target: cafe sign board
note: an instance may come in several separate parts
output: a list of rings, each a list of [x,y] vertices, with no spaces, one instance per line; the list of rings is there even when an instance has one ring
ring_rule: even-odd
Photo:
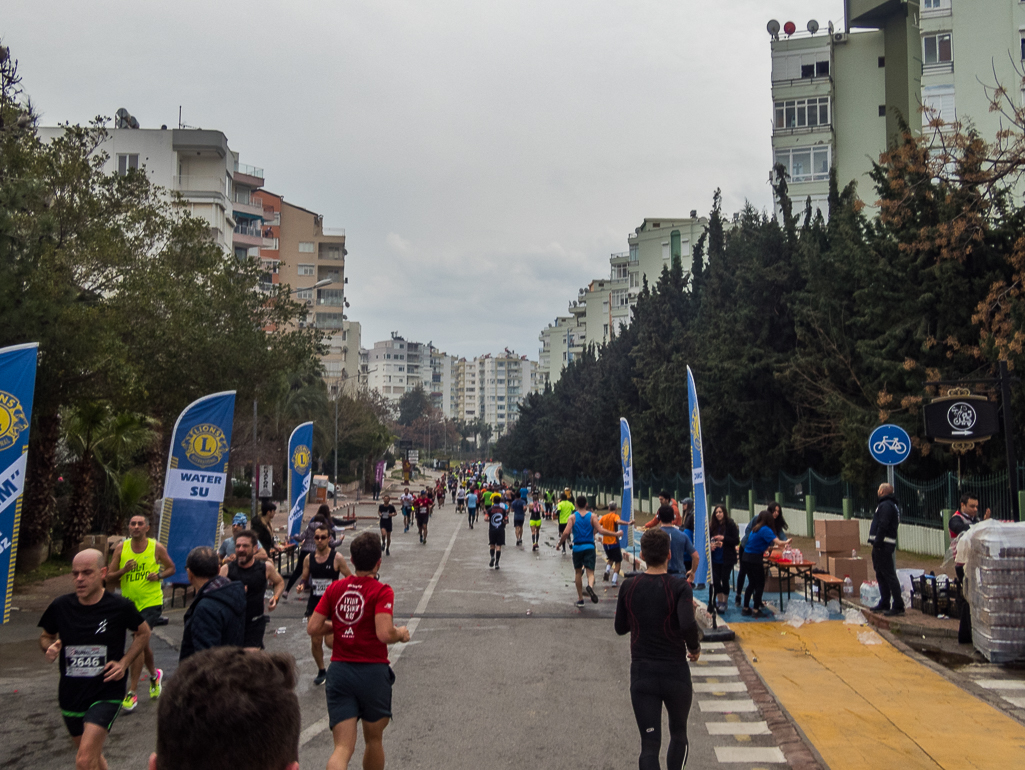
[[[939,397],[923,407],[925,423],[925,433],[928,438],[939,443],[960,443],[985,441],[1000,432],[998,405],[984,396],[962,395]]]

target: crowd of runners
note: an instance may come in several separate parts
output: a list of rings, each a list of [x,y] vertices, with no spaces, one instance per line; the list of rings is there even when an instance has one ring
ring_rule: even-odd
[[[348,561],[340,548],[345,536],[335,528],[328,506],[321,506],[298,538],[299,556],[287,585],[271,558],[281,546],[270,537],[273,506],[251,523],[243,512],[234,516],[231,535],[218,550],[202,546],[189,553],[184,570],[196,596],[185,615],[179,669],[166,685],[149,646],[151,628],[159,622],[164,600],[160,582],[178,571],[164,547],[149,536],[149,518],[138,514],[129,520],[130,537],[116,547],[109,562],[96,550],[84,550],[75,557],[72,568],[75,592],[55,599],[40,620],[42,649],[49,662],[60,661],[59,706],[77,751],[76,768],[106,770],[103,745],[119,713],[136,709],[138,684],[146,668],[149,697],[159,702],[157,750],[150,768],[220,767],[217,752],[165,740],[168,735],[208,735],[172,705],[204,697],[213,680],[231,675],[234,695],[256,710],[265,693],[246,693],[253,685],[246,678],[257,671],[271,672],[286,690],[295,685],[295,662],[288,656],[263,653],[268,616],[293,591],[308,596],[304,616],[317,672],[312,683],[326,686],[328,719],[335,745],[327,769],[345,769],[355,749],[358,720],[363,720],[364,768],[384,767],[383,732],[391,717],[392,672],[386,646],[409,641],[409,630],[393,624],[394,591],[378,579],[383,559],[389,557],[399,514],[405,535],[415,523],[419,544],[427,544],[431,519],[450,500],[470,530],[481,522],[488,527],[489,568],[499,571],[510,523],[519,549],[529,528],[531,552],[541,549],[541,531],[547,521],[558,525],[554,548],[572,556],[578,608],[595,602],[596,536],[601,536],[605,559],[604,580],[618,587],[623,558],[619,543],[624,525],[613,502],[598,513],[586,497],[510,484],[497,477],[487,478],[484,465],[476,462],[445,473],[430,485],[403,489],[396,503],[386,493],[378,505],[379,531],[362,531],[350,542]],[[658,515],[644,525],[651,575],[690,577],[697,559],[691,539],[678,528],[687,513],[666,493]],[[693,613],[683,609],[681,627],[651,649],[697,656]],[[638,609],[619,596],[616,632],[639,634]],[[298,756],[298,717],[296,713],[294,735],[283,735],[286,750],[264,768],[292,767]],[[689,586],[685,580],[672,584],[673,605],[689,603]],[[110,581],[120,581],[121,596],[105,589]],[[665,609],[648,612],[662,624]],[[680,721],[671,713],[671,734]],[[325,665],[324,648],[330,651],[330,665]]]

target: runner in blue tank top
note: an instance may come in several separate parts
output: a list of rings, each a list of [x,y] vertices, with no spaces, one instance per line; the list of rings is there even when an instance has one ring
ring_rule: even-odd
[[[586,510],[588,499],[584,496],[577,496],[576,501],[576,511],[571,515],[556,547],[558,550],[572,533],[573,545],[573,564],[575,572],[575,583],[578,595],[577,607],[584,607],[584,598],[583,573],[586,568],[587,574],[586,591],[593,603],[598,603],[598,598],[594,590],[594,572],[596,560],[596,552],[594,540],[595,534],[618,536],[618,532],[610,531],[601,526],[596,516]]]

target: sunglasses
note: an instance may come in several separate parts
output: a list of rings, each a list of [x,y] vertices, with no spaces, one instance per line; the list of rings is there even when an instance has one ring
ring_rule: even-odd
[[[314,536],[314,540],[318,541],[322,541],[329,540],[329,536]]]

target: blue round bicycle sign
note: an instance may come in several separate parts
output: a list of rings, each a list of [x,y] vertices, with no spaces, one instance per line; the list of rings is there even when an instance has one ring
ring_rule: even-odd
[[[910,456],[911,442],[909,435],[903,428],[890,424],[877,427],[871,434],[869,440],[869,449],[872,457],[882,465],[891,466],[898,465],[906,460]]]

